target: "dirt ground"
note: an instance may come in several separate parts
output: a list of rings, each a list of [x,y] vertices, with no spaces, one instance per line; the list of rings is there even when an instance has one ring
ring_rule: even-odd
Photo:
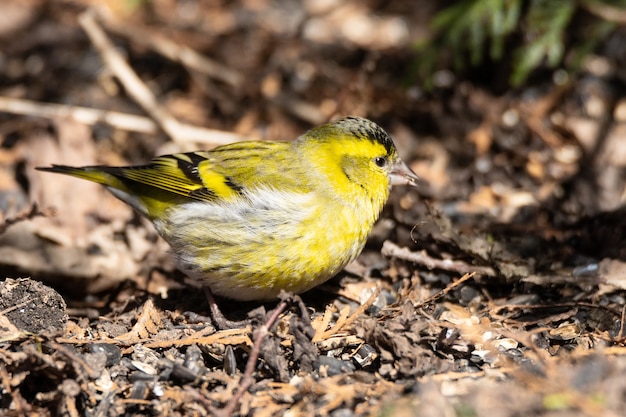
[[[133,415],[186,416],[490,416],[623,416],[626,412],[626,233],[626,88],[622,62],[626,32],[618,25],[584,62],[578,74],[543,68],[518,89],[502,88],[508,63],[489,62],[462,76],[443,69],[435,73],[433,90],[426,90],[414,71],[420,57],[413,46],[429,34],[429,22],[441,6],[436,2],[214,0],[90,1],[7,0],[0,2],[0,322],[0,416],[104,416]],[[290,302],[262,342],[256,338],[278,303],[219,303],[228,318],[252,320],[232,330],[217,330],[208,318],[209,306],[201,289],[176,270],[167,247],[148,222],[97,185],[36,170],[37,165],[141,164],[157,155],[208,148],[233,141],[251,139],[291,140],[314,125],[348,114],[371,118],[391,133],[402,157],[421,178],[418,188],[396,187],[360,258],[332,280]]]

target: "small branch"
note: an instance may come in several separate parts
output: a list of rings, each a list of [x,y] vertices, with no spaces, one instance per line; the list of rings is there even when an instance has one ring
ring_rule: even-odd
[[[325,327],[319,329],[313,337],[313,342],[316,343],[327,339],[339,333],[343,329],[349,326],[356,321],[357,318],[361,315],[371,306],[372,306],[380,294],[382,288],[377,287],[367,300],[362,304],[351,314],[347,316],[340,315],[340,316],[334,326],[328,330],[324,330]]]
[[[27,411],[31,411],[27,403],[24,398],[20,395],[19,389],[13,390],[11,382],[12,377],[7,370],[4,364],[4,360],[0,364],[0,383],[4,391],[3,398],[5,393],[10,396],[13,400],[13,407],[17,415],[26,415]]]
[[[283,299],[271,313],[265,324],[256,331],[253,347],[247,362],[245,370],[238,389],[232,397],[224,409],[219,412],[220,417],[230,417],[234,411],[243,395],[250,387],[254,381],[253,375],[264,339],[285,309],[287,308],[288,302]]]
[[[46,213],[39,210],[37,204],[32,204],[29,210],[23,212],[14,217],[4,219],[4,220],[0,225],[0,235],[10,226],[17,223],[37,217],[42,216],[46,216]]]
[[[624,305],[622,309],[621,316],[620,324],[620,328],[617,336],[616,339],[619,340],[623,341],[625,336],[625,329],[626,323],[625,325],[626,313],[626,305]]]
[[[414,305],[415,308],[419,308],[423,306],[431,303],[443,297],[455,288],[473,277],[477,272],[473,272],[471,273],[467,273],[458,280],[453,282],[445,288],[422,301],[421,301]]]
[[[194,50],[184,45],[179,44],[156,33],[147,29],[117,23],[113,18],[103,14],[97,15],[109,30],[119,35],[127,37],[133,42],[137,44],[151,49],[171,60],[179,63],[189,70],[193,70],[230,85],[236,88],[240,88],[244,81],[243,75],[231,68],[225,66],[200,54]]]
[[[155,134],[159,132],[159,127],[154,121],[147,117],[112,111],[75,106],[39,102],[0,96],[0,112],[53,119],[69,119],[83,124],[92,125],[99,123],[104,123],[117,129],[150,134]],[[251,139],[234,133],[179,123],[179,143],[194,143],[210,145],[222,145]]]
[[[384,241],[381,252],[384,256],[396,258],[422,265],[429,269],[439,269],[463,274],[472,272],[483,274],[489,276],[495,276],[496,272],[490,267],[476,266],[470,265],[462,261],[436,259],[431,257],[423,250],[419,252],[413,252],[406,248],[402,248],[390,241]]]
[[[313,125],[321,124],[328,121],[329,117],[322,112],[317,105],[302,100],[284,93],[280,93],[273,97],[268,98],[272,103],[280,107],[281,109],[294,116]]]
[[[622,25],[626,24],[626,10],[623,9],[623,7],[616,6],[612,6],[604,2],[592,2],[584,1],[579,4],[592,14],[604,20]]]
[[[121,55],[96,21],[94,10],[88,10],[79,16],[78,21],[83,28],[98,51],[104,63],[111,71],[125,88],[127,92],[159,125],[168,136],[178,144],[181,140],[181,135],[179,122],[167,112],[167,110],[160,105],[150,89],[146,86]]]

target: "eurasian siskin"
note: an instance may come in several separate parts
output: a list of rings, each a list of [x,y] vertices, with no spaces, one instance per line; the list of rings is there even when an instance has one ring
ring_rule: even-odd
[[[417,177],[401,160],[389,135],[375,123],[359,117],[348,117],[311,129],[293,142],[258,141],[233,143],[210,150],[161,156],[142,166],[120,167],[97,166],[83,167],[55,166],[37,169],[70,175],[102,184],[117,197],[151,220],[159,234],[168,242],[177,258],[180,269],[209,288],[215,294],[238,300],[266,300],[276,298],[281,290],[302,293],[328,280],[359,254],[388,197],[391,185],[415,183]]]

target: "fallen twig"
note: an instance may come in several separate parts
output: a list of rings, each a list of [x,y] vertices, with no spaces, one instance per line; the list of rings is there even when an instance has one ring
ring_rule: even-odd
[[[495,277],[496,273],[492,267],[470,265],[463,261],[447,260],[432,258],[425,251],[413,252],[406,248],[402,248],[390,241],[384,241],[381,252],[384,256],[396,258],[422,265],[430,269],[438,269],[465,274],[468,273],[478,273]]]
[[[99,14],[98,16],[107,29],[119,35],[127,37],[133,42],[151,49],[171,60],[177,62],[191,70],[193,70],[230,85],[236,88],[240,88],[244,81],[244,76],[236,70],[225,66],[199,53],[187,46],[179,44],[167,38],[156,32],[146,29],[119,23],[109,16],[105,14]]]
[[[458,280],[453,282],[440,291],[414,305],[415,308],[419,308],[436,300],[443,297],[451,291],[466,281],[472,278],[477,272],[471,272],[464,275]]]
[[[225,417],[231,416],[243,395],[250,387],[254,381],[253,375],[263,342],[267,334],[287,307],[288,302],[283,299],[271,313],[269,317],[266,321],[255,333],[254,344],[246,365],[246,367],[238,389],[225,407],[219,413],[220,416]]]
[[[13,401],[13,404],[16,415],[26,415],[26,411],[29,410],[28,405],[25,400],[21,395],[19,389],[12,390],[11,378],[11,374],[7,370],[4,363],[0,362],[0,383],[4,391],[3,395],[5,394],[11,397]]]
[[[316,333],[313,338],[314,343],[320,342],[329,338],[337,334],[343,329],[350,325],[372,305],[380,294],[381,288],[376,288],[369,298],[352,313],[353,314],[348,315],[349,307],[341,312],[334,326],[332,326],[329,330],[325,330],[330,320],[329,309],[325,314],[321,326],[315,329]]]
[[[44,216],[47,214],[39,210],[37,204],[32,204],[29,210],[23,212],[14,217],[4,219],[4,220],[0,225],[0,234],[4,232],[8,227],[14,224],[40,216]]]
[[[79,16],[78,21],[83,28],[98,51],[104,63],[124,87],[126,91],[159,125],[168,136],[177,143],[182,140],[180,128],[178,120],[171,116],[168,111],[159,104],[156,98],[153,94],[115,48],[113,44],[104,31],[96,21],[95,12],[92,10],[88,10]]]
[[[159,126],[150,118],[143,116],[111,111],[75,106],[40,102],[0,96],[0,112],[53,119],[63,118],[72,120],[82,124],[93,125],[99,123],[104,123],[117,129],[150,134],[159,133]],[[211,145],[222,145],[251,139],[234,133],[195,126],[183,123],[179,123],[177,127],[179,131],[179,143],[195,143]]]

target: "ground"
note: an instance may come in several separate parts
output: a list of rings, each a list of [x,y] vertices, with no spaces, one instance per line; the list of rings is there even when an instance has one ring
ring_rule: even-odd
[[[491,62],[465,74],[439,69],[432,90],[413,71],[420,59],[413,46],[429,34],[428,23],[441,5],[436,2],[385,2],[195,1],[115,2],[12,0],[0,3],[0,153],[0,410],[2,415],[54,416],[183,415],[300,416],[620,416],[626,408],[625,262],[626,100],[619,50],[626,34],[617,26],[575,72],[542,68],[517,89],[501,87],[507,63]],[[362,255],[329,283],[284,303],[238,303],[217,299],[228,318],[250,320],[231,330],[217,330],[209,318],[209,306],[200,288],[176,270],[167,246],[146,221],[98,185],[34,170],[38,165],[140,164],[159,154],[194,150],[245,139],[291,140],[313,126],[349,113],[374,119],[392,135],[402,157],[422,179],[417,187],[395,187]],[[278,306],[285,309],[262,341],[259,335]]]

